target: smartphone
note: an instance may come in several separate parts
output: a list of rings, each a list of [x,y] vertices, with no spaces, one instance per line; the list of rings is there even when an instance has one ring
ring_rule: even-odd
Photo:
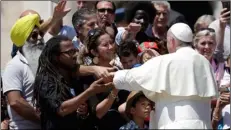
[[[230,1],[222,1],[222,4],[223,8],[227,8],[229,12],[230,10]]]

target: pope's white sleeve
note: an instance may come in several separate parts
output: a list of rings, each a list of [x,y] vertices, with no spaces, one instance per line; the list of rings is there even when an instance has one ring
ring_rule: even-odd
[[[116,72],[114,77],[113,82],[116,88],[121,90],[136,91],[141,91],[142,89],[142,87],[136,83],[134,79],[130,76],[129,75],[130,70],[120,70]]]

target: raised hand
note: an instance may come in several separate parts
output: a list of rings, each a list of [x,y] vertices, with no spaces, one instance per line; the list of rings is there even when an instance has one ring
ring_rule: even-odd
[[[126,30],[131,33],[135,33],[135,34],[139,32],[141,29],[141,25],[136,23],[130,23],[126,28],[125,26],[125,30]]]
[[[223,28],[225,28],[227,24],[230,20],[230,10],[226,9],[228,8],[223,8],[220,14],[220,19],[219,17],[220,22],[220,26]]]
[[[71,11],[71,8],[69,8],[65,9],[67,1],[65,0],[61,0],[56,6],[54,9],[53,18],[58,21],[59,20],[60,20],[65,16],[66,16],[67,13]]]

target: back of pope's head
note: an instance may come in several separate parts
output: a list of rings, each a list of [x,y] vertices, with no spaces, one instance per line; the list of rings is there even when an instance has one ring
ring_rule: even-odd
[[[28,38],[35,27],[35,26],[40,27],[40,26],[39,22],[40,18],[38,14],[30,14],[28,15],[27,15],[17,20],[11,29],[10,34],[11,39],[14,44],[18,47],[22,47],[23,46],[25,42]]]
[[[191,44],[193,40],[193,34],[191,29],[187,24],[183,23],[177,23],[173,25],[172,25],[170,29],[168,30],[168,34],[172,34],[173,35],[175,39],[179,40],[181,42],[185,43],[189,43]]]

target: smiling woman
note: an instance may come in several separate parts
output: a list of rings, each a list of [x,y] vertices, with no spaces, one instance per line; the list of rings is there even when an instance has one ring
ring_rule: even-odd
[[[203,55],[204,55],[210,62],[212,57],[214,50],[215,52],[216,45],[215,34],[215,30],[214,30],[210,28],[206,28],[204,29],[203,29],[199,31],[198,30],[198,34],[197,32],[194,39],[194,45],[196,49],[199,53]]]
[[[213,55],[216,48],[216,41],[215,30],[211,28],[206,28],[202,29],[195,34],[194,41],[194,46],[197,51],[207,59],[209,60],[213,68],[215,75],[216,80],[219,86],[221,80],[224,74],[224,64],[223,62],[219,62],[215,59],[214,59]]]

